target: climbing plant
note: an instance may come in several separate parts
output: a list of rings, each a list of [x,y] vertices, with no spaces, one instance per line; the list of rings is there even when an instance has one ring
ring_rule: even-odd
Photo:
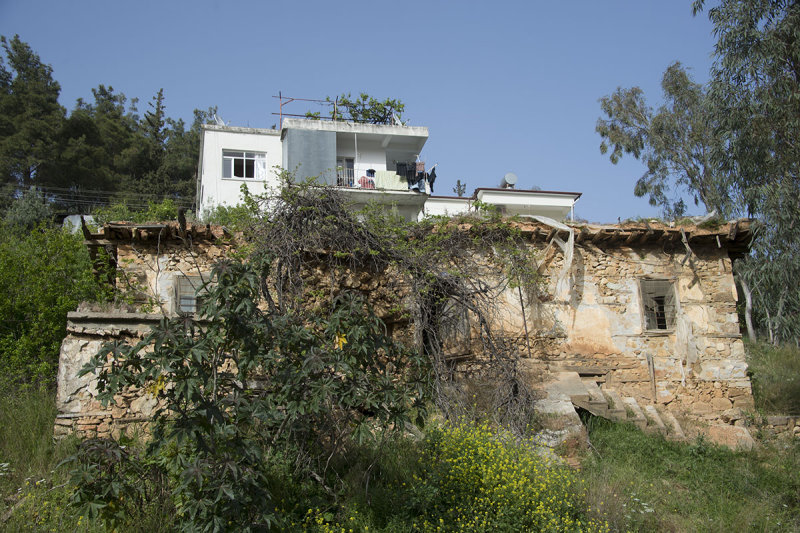
[[[152,438],[144,455],[111,453],[120,466],[98,469],[86,454],[115,448],[105,443],[83,447],[74,460],[75,501],[87,512],[116,525],[120,500],[128,485],[101,482],[108,471],[145,472],[163,482],[185,530],[255,529],[280,524],[280,507],[270,491],[269,459],[284,450],[297,459],[293,475],[312,480],[331,496],[337,492],[331,483],[346,473],[335,470],[352,447],[422,424],[431,400],[449,418],[461,417],[474,401],[464,380],[454,380],[456,368],[447,348],[460,343],[475,353],[472,378],[492,383],[487,414],[519,434],[529,423],[533,397],[519,374],[519,339],[501,335],[495,305],[502,292],[512,288],[524,305],[535,293],[538,281],[535,262],[522,234],[496,213],[452,220],[438,219],[413,224],[376,206],[355,214],[336,188],[287,184],[276,194],[246,198],[255,215],[245,229],[246,257],[219,262],[204,289],[199,315],[166,318],[137,344],[109,343],[81,373],[96,372],[100,400],[110,405],[124,389],[144,391],[158,400],[151,426]],[[126,460],[159,467],[160,477],[145,468],[121,467]]]

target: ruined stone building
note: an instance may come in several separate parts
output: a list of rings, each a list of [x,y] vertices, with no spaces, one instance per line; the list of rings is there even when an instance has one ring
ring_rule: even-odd
[[[736,308],[737,296],[732,273],[732,258],[747,251],[752,235],[747,220],[709,227],[669,226],[651,221],[605,226],[529,219],[517,224],[537,252],[537,266],[545,280],[539,298],[520,313],[520,300],[511,289],[499,301],[507,313],[503,327],[532,348],[519,364],[536,382],[529,385],[542,391],[539,412],[556,420],[547,430],[556,441],[579,431],[575,406],[609,418],[624,419],[679,437],[696,427],[720,442],[747,444],[749,438],[743,425],[743,413],[754,406]],[[110,224],[86,238],[94,254],[106,249],[115,260],[117,283],[128,283],[141,293],[136,305],[126,310],[81,309],[68,315],[68,335],[62,343],[58,381],[58,413],[55,429],[57,436],[76,431],[85,435],[110,435],[131,423],[146,422],[157,400],[147,393],[133,391],[119,396],[115,406],[104,409],[96,399],[94,376],[77,377],[78,371],[108,340],[140,338],[162,315],[193,311],[196,307],[195,289],[215,261],[229,253],[234,241],[220,227],[168,224]]]

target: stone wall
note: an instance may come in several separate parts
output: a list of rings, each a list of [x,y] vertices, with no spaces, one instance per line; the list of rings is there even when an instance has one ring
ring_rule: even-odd
[[[79,311],[68,314],[67,335],[61,346],[58,377],[57,400],[58,413],[56,418],[54,433],[57,438],[73,433],[88,437],[119,437],[120,431],[131,425],[145,426],[157,402],[155,398],[145,391],[129,390],[116,396],[114,407],[104,408],[98,400],[96,375],[91,373],[79,378],[78,373],[99,351],[106,342],[117,340],[135,343],[147,334],[152,326],[162,318],[160,313],[153,314],[117,311],[108,312],[88,311]]]
[[[666,250],[657,244],[634,248],[626,246],[577,244],[570,273],[570,290],[560,298],[544,299],[535,304],[528,327],[532,331],[551,333],[545,342],[540,342],[537,356],[548,361],[551,369],[565,368],[596,376],[625,395],[662,404],[699,419],[719,419],[732,408],[752,409],[753,402],[736,308],[736,291],[727,250],[720,248],[697,248],[688,259],[684,250]],[[685,324],[684,336],[679,335],[678,327],[658,331],[646,330],[639,281],[646,278],[671,280],[677,295],[677,319]],[[546,271],[548,287],[544,294],[555,294],[556,274],[563,266],[563,257],[557,257]],[[648,358],[653,359],[654,377],[649,370]]]
[[[731,252],[741,253],[749,234],[736,223],[712,230],[655,228],[651,225],[599,227],[575,226],[563,231],[532,223],[519,225],[535,249],[543,283],[520,298],[519,289],[508,287],[497,298],[498,315],[492,328],[518,343],[522,369],[535,389],[550,373],[568,370],[643,403],[652,404],[699,423],[742,425],[744,412],[754,407],[736,309],[736,291],[731,268]],[[220,228],[181,228],[171,224],[142,228],[118,225],[86,241],[91,246],[113,246],[117,256],[117,286],[128,287],[135,296],[134,312],[79,312],[69,315],[68,334],[62,345],[59,379],[57,435],[75,431],[87,435],[110,435],[129,424],[146,422],[156,400],[140,390],[120,394],[118,406],[104,411],[97,401],[92,375],[77,379],[77,372],[97,351],[104,342],[120,338],[135,341],[162,315],[176,313],[176,282],[182,275],[208,276],[213,264],[231,251],[232,245]],[[345,287],[368,295],[380,317],[385,320],[396,339],[414,340],[406,314],[397,310],[407,306],[405,280],[391,273],[345,272],[334,287],[324,272],[312,270],[303,274],[323,299]],[[668,329],[645,328],[641,279],[668,280],[675,294],[675,319]],[[468,368],[470,359],[485,356],[475,350],[479,344],[465,340],[445,345]]]

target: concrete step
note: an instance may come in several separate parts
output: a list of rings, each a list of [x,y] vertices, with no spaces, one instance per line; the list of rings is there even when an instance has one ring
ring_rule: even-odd
[[[554,398],[559,397],[588,402],[590,399],[590,395],[577,372],[567,371],[553,372],[553,381],[544,386],[549,398]]]
[[[609,389],[603,388],[602,392],[607,401],[608,407],[607,411],[610,419],[617,421],[623,421],[627,419],[627,415],[622,398],[615,389]]]
[[[646,418],[648,422],[648,426],[658,430],[662,435],[666,435],[667,429],[659,414],[654,405],[646,405],[644,408],[644,413]]]
[[[589,378],[582,378],[581,380],[589,395],[590,401],[600,403],[607,404],[607,399],[606,399],[597,383],[593,379]]]
[[[597,416],[600,416],[604,418],[609,418],[608,411],[608,402],[596,382],[590,378],[582,378],[581,380],[589,396],[588,400],[583,401],[574,399],[573,400],[576,404]]]
[[[641,429],[645,429],[647,426],[647,419],[642,409],[637,402],[635,398],[631,397],[625,397],[622,399],[625,409],[626,409],[627,419],[632,422]]]
[[[588,435],[574,407],[573,397],[588,401],[589,395],[576,372],[556,372],[551,375],[552,380],[542,384],[542,390],[546,393],[546,397],[535,401],[534,409],[539,416],[539,423],[542,427],[537,436],[541,443],[550,447],[555,447],[570,440],[582,443],[588,442]]]
[[[673,414],[666,410],[662,410],[661,417],[664,423],[667,427],[668,435],[676,439],[680,439],[682,440],[686,438],[686,436],[679,423]]]

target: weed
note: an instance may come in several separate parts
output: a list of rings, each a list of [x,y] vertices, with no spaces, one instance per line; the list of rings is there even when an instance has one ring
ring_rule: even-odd
[[[763,342],[750,342],[746,344],[747,361],[749,366],[754,398],[757,408],[765,414],[800,414],[800,349],[790,345],[776,346]]]
[[[587,486],[589,504],[599,517],[608,521],[613,529],[631,531],[678,531],[739,530],[787,531],[800,529],[800,481],[796,474],[800,466],[800,445],[796,444],[781,449],[773,448],[767,443],[763,449],[750,452],[735,452],[714,445],[703,439],[688,444],[671,442],[658,435],[646,434],[627,424],[616,424],[598,419],[590,426],[590,438],[598,454],[588,454],[582,464]]]

